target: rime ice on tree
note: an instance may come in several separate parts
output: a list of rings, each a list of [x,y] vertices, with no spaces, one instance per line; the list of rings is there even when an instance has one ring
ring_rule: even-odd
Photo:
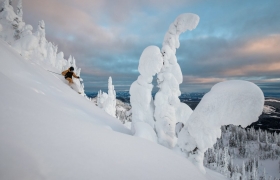
[[[176,139],[175,128],[177,122],[181,122],[185,123],[189,117],[192,111],[186,104],[180,102],[178,96],[182,95],[181,94],[179,87],[183,80],[181,69],[177,62],[176,53],[176,48],[179,48],[180,45],[179,40],[179,35],[187,30],[191,30],[195,29],[199,21],[199,17],[195,14],[189,13],[185,13],[187,14],[182,14],[176,18],[174,22],[170,26],[168,31],[165,35],[162,49],[163,59],[164,63],[160,73],[157,75],[158,81],[158,86],[160,89],[155,97],[155,111],[156,125],[155,125],[158,138],[158,142],[163,145],[170,148],[174,147],[176,143]]]
[[[103,108],[105,111],[106,112],[111,115],[111,116],[116,117],[116,93],[114,89],[114,86],[112,84],[112,79],[113,78],[109,77],[108,82],[108,97],[103,104]]]
[[[140,74],[137,80],[133,82],[130,88],[129,92],[131,96],[130,101],[132,108],[132,130],[135,136],[141,137],[155,142],[157,141],[156,135],[154,131],[154,127],[155,121],[153,116],[154,112],[154,106],[153,102],[152,93],[153,86],[152,84],[153,76],[160,71],[163,63],[162,55],[159,48],[155,46],[150,46],[145,48],[141,55],[139,62],[138,70]]]
[[[207,94],[206,93],[190,117],[186,125],[179,134],[177,146],[180,151],[182,151],[183,155],[191,160],[202,172],[206,172],[203,166],[203,156],[205,151],[213,146],[221,135],[221,126],[231,124],[245,127],[257,120],[263,109],[264,103],[264,95],[260,88],[254,84],[250,82],[238,80],[232,80],[219,83],[213,86]]]
[[[109,77],[108,82],[108,94],[105,92],[99,91],[97,97],[97,103],[98,107],[99,107],[105,111],[105,112],[114,117],[116,117],[116,93],[112,84],[112,79],[113,78]]]
[[[64,53],[63,52],[59,52],[56,56],[56,63],[55,67],[61,72],[63,71],[65,66],[66,66],[66,62],[64,58]]]
[[[19,18],[20,21],[22,21],[23,14],[22,5],[22,0],[19,0],[17,5],[17,9],[16,13]]]
[[[39,41],[38,40],[39,44],[39,49],[38,47],[39,52],[36,53],[44,54],[43,55],[44,59],[47,55],[47,48],[46,50],[47,45],[47,41],[45,37],[45,24],[43,20],[42,20],[40,21],[39,22],[37,28],[37,30],[35,34],[37,37]]]

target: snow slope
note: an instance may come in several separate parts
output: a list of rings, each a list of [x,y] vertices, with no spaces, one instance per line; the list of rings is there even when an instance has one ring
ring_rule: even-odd
[[[0,39],[0,84],[0,179],[81,179],[190,179],[194,180],[215,179],[226,179],[222,176],[209,170],[206,175],[201,174],[191,162],[175,154],[168,149],[140,138],[130,136],[131,132],[116,119],[107,114],[70,88],[65,82],[61,76],[50,73],[33,61],[28,61],[24,59],[4,42]]]

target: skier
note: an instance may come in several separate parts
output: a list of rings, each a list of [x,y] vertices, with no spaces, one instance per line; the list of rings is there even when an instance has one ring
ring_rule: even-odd
[[[71,67],[70,68],[66,70],[61,73],[65,78],[67,81],[68,79],[69,85],[73,84],[72,76],[75,76],[73,77],[80,79],[78,78],[81,78],[74,73],[74,69],[75,68]]]

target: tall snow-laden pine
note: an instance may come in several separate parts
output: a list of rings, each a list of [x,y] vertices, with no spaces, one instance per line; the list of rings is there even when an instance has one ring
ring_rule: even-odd
[[[39,46],[40,47],[36,49],[39,51],[36,52],[38,57],[39,56],[41,55],[43,56],[41,60],[44,60],[46,58],[47,54],[47,41],[45,35],[45,24],[43,20],[39,21],[35,35],[37,36],[37,37],[39,41],[38,40]]]
[[[0,33],[0,38],[1,38],[9,44],[12,45],[16,39],[15,38],[16,31],[21,27],[19,24],[19,19],[17,15],[15,13],[13,7],[9,4],[9,0],[6,0],[1,3],[0,18],[0,24],[2,24],[2,30]]]
[[[176,144],[177,140],[175,129],[176,123],[179,122],[186,123],[192,111],[189,106],[185,104],[180,102],[179,98],[178,98],[181,94],[179,87],[183,80],[181,69],[177,62],[176,53],[176,49],[180,47],[179,38],[180,34],[186,31],[195,29],[199,22],[199,18],[196,14],[186,13],[178,16],[175,20],[169,27],[168,31],[165,35],[161,51],[163,55],[163,65],[160,72],[157,75],[157,79],[159,90],[155,97],[155,112],[154,116],[156,120],[155,126],[158,138],[158,142],[163,145],[169,148],[173,148]]]
[[[140,57],[139,63],[138,70],[140,74],[137,80],[133,82],[130,88],[129,92],[131,96],[130,101],[132,108],[132,130],[135,136],[141,137],[157,143],[157,138],[154,129],[155,120],[154,119],[154,106],[152,94],[153,85],[152,84],[153,76],[160,71],[163,63],[162,55],[159,48],[155,46],[149,46],[145,48]]]
[[[5,10],[8,9],[9,5],[9,0],[4,0],[1,5],[0,13],[1,12]]]
[[[22,0],[19,0],[17,5],[17,9],[16,13],[20,21],[22,21],[23,14],[22,5]]]
[[[245,164],[243,160],[242,167],[242,173],[241,180],[247,180],[247,177],[245,169]]]
[[[114,87],[112,83],[112,79],[113,78],[109,77],[108,82],[108,94],[105,92],[99,91],[97,97],[97,105],[102,109],[108,114],[114,117],[116,117],[116,93],[114,89]]]
[[[116,93],[114,89],[114,87],[112,83],[112,79],[113,78],[109,77],[108,82],[108,97],[105,101],[103,105],[103,107],[105,111],[106,112],[111,115],[111,116],[116,117]]]

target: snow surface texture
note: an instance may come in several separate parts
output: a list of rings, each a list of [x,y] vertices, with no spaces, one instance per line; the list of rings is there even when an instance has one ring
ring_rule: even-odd
[[[52,66],[47,70],[52,70],[59,74],[64,70],[68,69],[71,65],[75,68],[74,72],[79,76],[81,70],[76,67],[75,60],[71,55],[67,61],[65,60],[61,51],[58,55],[57,53],[58,47],[52,43],[46,40],[45,24],[43,20],[39,21],[37,29],[33,34],[33,27],[30,25],[23,22],[22,17],[23,13],[22,8],[22,1],[20,0],[18,1],[16,14],[13,8],[10,4],[9,0],[4,0],[0,9],[0,24],[2,24],[2,32],[0,29],[0,38],[2,39],[15,48],[15,50],[19,53],[25,58],[30,60],[32,59],[36,64],[40,64],[44,67]],[[79,79],[73,78],[74,83],[72,86],[73,89],[81,94],[81,95],[85,96],[84,91],[83,83],[81,83]]]
[[[231,124],[245,127],[256,121],[263,111],[264,103],[264,95],[260,88],[254,84],[250,82],[238,80],[232,80],[219,83],[215,85],[211,88],[211,91],[204,95],[204,96],[190,117],[189,120],[179,134],[177,146],[184,154],[187,157],[203,171],[205,171],[203,165],[203,155],[205,151],[213,146],[221,135],[221,126]]]
[[[102,93],[101,89],[98,93],[97,98],[97,103],[98,107],[99,107],[105,111],[105,112],[114,117],[116,117],[116,93],[112,84],[112,79],[113,78],[109,77],[108,82],[108,94],[104,92]]]
[[[154,119],[154,105],[152,95],[151,95],[153,87],[152,82],[154,75],[159,72],[162,66],[163,62],[162,56],[159,48],[155,46],[149,46],[145,48],[141,55],[139,62],[138,70],[140,74],[137,80],[133,82],[130,88],[129,92],[131,96],[130,101],[132,108],[132,122],[131,129],[135,136],[141,137],[149,140],[153,142],[157,142],[157,138],[154,129],[155,120]]]
[[[180,47],[179,38],[180,34],[186,31],[195,29],[199,22],[199,16],[195,14],[190,13],[186,13],[178,16],[175,20],[170,26],[164,38],[161,51],[163,55],[163,65],[161,70],[157,76],[158,86],[160,89],[157,93],[155,97],[155,114],[154,114],[156,121],[155,125],[159,143],[169,148],[173,148],[176,144],[177,140],[175,129],[177,122],[181,122],[186,123],[188,119],[192,112],[191,108],[187,105],[180,102],[179,98],[178,98],[181,94],[179,87],[179,85],[183,82],[183,78],[180,66],[177,62],[176,53],[176,49]]]
[[[121,179],[187,179],[204,180],[208,179],[217,180],[223,180],[227,178],[207,169],[207,176],[201,174],[193,164],[184,158],[178,156],[168,149],[140,138],[130,136],[131,132],[126,128],[119,121],[98,108],[85,98],[73,91],[65,84],[61,82],[63,77],[49,73],[33,62],[24,59],[0,39],[0,62],[1,66],[0,73],[0,102],[0,179],[79,179]],[[129,167],[129,171],[123,171]]]

